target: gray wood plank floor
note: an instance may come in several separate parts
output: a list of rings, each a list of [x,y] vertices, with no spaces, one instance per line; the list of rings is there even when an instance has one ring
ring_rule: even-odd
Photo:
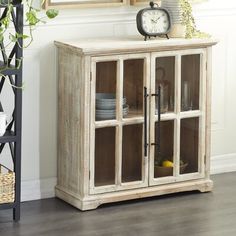
[[[134,236],[194,236],[236,236],[236,172],[211,176],[215,185],[213,193],[197,193],[199,192],[184,193],[138,200],[100,206],[97,210],[82,212],[74,208],[58,199],[49,199],[22,203],[22,217],[20,223],[13,223],[11,219],[12,212],[8,210],[0,211],[0,236],[66,236],[127,236],[125,235]]]

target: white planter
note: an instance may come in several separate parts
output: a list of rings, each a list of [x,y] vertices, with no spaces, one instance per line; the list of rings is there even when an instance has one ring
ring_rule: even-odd
[[[174,38],[185,38],[186,32],[186,26],[181,24],[172,24],[171,31],[168,33],[169,37]]]
[[[172,24],[180,24],[182,19],[182,10],[181,5],[179,0],[162,0],[162,2],[161,6],[167,9],[169,12],[171,16],[172,22]]]
[[[182,20],[182,10],[181,5],[179,0],[162,0],[162,4],[161,6],[167,9],[169,12],[171,16],[172,23],[172,27],[170,32],[168,35],[173,38],[184,38],[186,34],[186,26],[181,24]]]

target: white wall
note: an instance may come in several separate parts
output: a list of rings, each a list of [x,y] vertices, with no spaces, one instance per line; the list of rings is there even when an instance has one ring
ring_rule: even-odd
[[[39,27],[35,32],[34,41],[32,45],[24,51],[24,79],[26,86],[23,96],[23,115],[22,170],[22,200],[36,199],[40,197],[48,197],[54,194],[53,188],[56,182],[56,126],[57,116],[56,112],[57,102],[57,88],[55,68],[55,48],[52,42],[56,39],[60,40],[89,37],[90,38],[107,36],[128,35],[137,34],[135,22],[135,17],[136,13],[139,8],[133,7],[123,7],[118,8],[67,10],[61,10],[58,18]],[[236,116],[236,70],[235,62],[236,48],[235,44],[236,38],[236,33],[233,29],[233,23],[236,23],[236,2],[232,0],[226,1],[227,5],[222,7],[222,0],[211,0],[207,3],[203,3],[195,8],[196,21],[198,26],[203,30],[210,33],[220,39],[220,43],[213,49],[213,93],[212,102],[213,106],[212,127],[212,172],[215,173],[236,170],[236,124],[235,126]]]
[[[206,3],[200,5],[195,8],[195,12],[198,24],[201,29],[210,33],[219,39],[220,43],[213,49],[213,72],[212,117],[212,172],[215,173],[231,171],[236,171],[236,118],[236,110],[234,109],[236,106],[236,72],[235,59],[236,47],[235,43],[236,37],[236,33],[232,26],[236,23],[236,2],[233,0],[226,1],[224,6],[220,0],[211,0]]]

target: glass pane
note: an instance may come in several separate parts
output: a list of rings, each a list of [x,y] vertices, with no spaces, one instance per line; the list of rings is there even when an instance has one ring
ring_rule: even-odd
[[[131,59],[133,60],[128,60],[124,61],[124,73],[123,94],[124,92],[123,99],[123,105],[124,107],[123,116],[128,118],[138,116],[142,116],[143,114],[143,98],[144,82],[143,84],[144,78],[144,59]],[[130,110],[126,112],[125,108],[128,106]]]
[[[160,145],[159,146],[155,146],[155,162],[154,177],[157,178],[157,177],[172,176],[173,174],[173,158],[174,138],[174,121],[172,120],[170,121],[162,121],[160,124],[160,138],[157,136],[159,136],[158,131],[158,122],[155,123],[155,143]]]
[[[181,75],[181,111],[195,110],[199,109],[199,96],[200,76],[200,55],[198,54],[196,55],[188,55],[182,56]]]
[[[180,166],[180,173],[182,174],[187,173],[198,172],[198,158],[199,138],[199,118],[189,118],[187,119],[182,119],[181,122],[181,126],[180,153],[180,165],[185,166],[186,167],[182,167],[182,171]]]
[[[122,149],[122,182],[128,182],[142,180],[142,176],[143,150],[143,124],[137,124],[135,125],[131,125],[123,126],[123,130]]]
[[[95,134],[95,182],[95,186],[99,186],[115,184],[115,138],[116,128],[114,127],[110,127],[106,128],[96,129]]]
[[[108,120],[115,119],[116,117],[116,92],[117,62],[115,61],[110,61],[108,62],[98,62],[96,65],[96,116],[96,120]]]
[[[156,61],[156,93],[158,93],[158,88],[160,85],[161,93],[161,102],[160,100],[161,106],[161,113],[172,112],[174,111],[174,99],[175,79],[175,58],[174,56],[172,57],[167,57],[157,58]],[[156,97],[156,106],[155,104],[156,110],[156,115],[158,112],[158,97]]]

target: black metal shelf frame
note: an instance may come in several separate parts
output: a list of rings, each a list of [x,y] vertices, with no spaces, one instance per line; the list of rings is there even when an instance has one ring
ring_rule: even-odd
[[[14,108],[12,114],[12,120],[8,126],[6,132],[0,139],[0,164],[1,162],[1,156],[3,149],[5,146],[10,149],[11,154],[14,168],[15,176],[15,202],[12,203],[0,204],[0,209],[13,209],[13,218],[16,222],[20,220],[20,204],[21,182],[21,137],[22,115],[22,89],[19,88],[22,87],[22,72],[23,40],[18,38],[18,41],[12,46],[9,54],[6,53],[9,48],[5,48],[4,42],[0,42],[0,54],[1,58],[0,63],[0,95],[4,88],[4,83],[9,82],[13,85],[12,87],[14,99]],[[23,5],[19,3],[14,5],[14,9],[11,14],[12,21],[16,32],[19,34],[23,34]],[[1,11],[0,20],[4,18],[7,13],[7,6],[0,5]],[[0,100],[0,111],[4,111],[2,104]]]

